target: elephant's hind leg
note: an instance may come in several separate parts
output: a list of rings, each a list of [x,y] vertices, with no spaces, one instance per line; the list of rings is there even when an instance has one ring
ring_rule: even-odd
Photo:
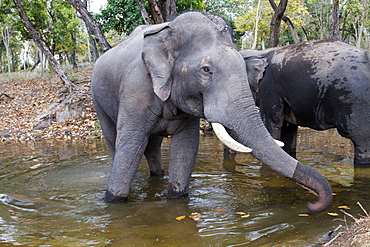
[[[161,150],[161,146],[163,139],[164,138],[160,136],[156,136],[150,138],[146,149],[144,153],[145,156],[147,160],[149,167],[151,176],[164,176],[164,171],[163,167]]]
[[[284,144],[283,150],[293,157],[296,157],[297,134],[298,130],[298,125],[292,124],[285,121],[284,122],[281,129],[281,137],[280,139]]]

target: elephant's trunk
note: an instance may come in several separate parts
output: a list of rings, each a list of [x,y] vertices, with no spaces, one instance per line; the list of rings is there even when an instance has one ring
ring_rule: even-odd
[[[301,185],[308,188],[312,188],[318,195],[319,199],[316,203],[307,203],[308,208],[312,214],[318,213],[324,210],[330,206],[332,199],[332,190],[329,184],[325,178],[319,173],[315,170],[305,165],[300,162],[298,162],[294,173],[291,179]]]
[[[220,119],[220,121],[216,121],[217,117],[206,117],[211,122],[218,122],[222,124],[226,127],[228,133],[238,142],[252,149],[252,155],[268,166],[273,170],[286,177],[292,180],[306,188],[315,192],[320,199],[315,203],[308,203],[307,206],[311,214],[314,214],[323,211],[329,207],[332,201],[332,190],[330,185],[326,179],[318,172],[311,168],[306,166],[289,155],[282,149],[278,145],[271,136],[263,124],[258,112],[251,97],[245,97],[245,95],[238,95],[238,99],[242,98],[246,101],[241,104],[233,104],[233,107],[229,106],[225,108],[226,116],[235,116],[231,119]]]
[[[314,191],[318,195],[319,199],[315,204],[308,203],[307,206],[311,214],[314,214],[322,211],[328,208],[332,201],[332,190],[330,185],[326,179],[317,171],[305,165],[293,158],[277,145],[263,124],[256,109],[244,121],[236,123],[232,123],[231,126],[236,126],[235,128],[231,127],[230,133],[240,142],[246,145],[252,149],[252,155],[275,171],[296,182],[306,188]],[[244,133],[241,135],[236,133]]]

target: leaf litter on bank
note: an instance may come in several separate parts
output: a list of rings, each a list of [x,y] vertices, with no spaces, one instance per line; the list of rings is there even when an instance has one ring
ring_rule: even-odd
[[[40,78],[25,80],[17,80],[0,83],[0,94],[7,95],[0,98],[0,142],[5,142],[12,141],[23,142],[41,139],[72,139],[101,138],[101,133],[97,115],[93,107],[92,100],[90,93],[90,84],[91,70],[74,72],[71,76],[75,78],[78,86],[74,93],[73,97],[67,106],[74,109],[79,109],[78,114],[73,115],[73,118],[64,120],[63,122],[56,122],[57,111],[47,111],[54,108],[52,106],[56,105],[66,98],[66,91],[64,86],[58,76],[48,76]],[[38,128],[34,127],[44,113],[46,123]],[[66,115],[63,109],[59,113]]]
[[[358,206],[362,209],[366,216],[360,216],[360,218],[356,218],[347,212],[341,209],[341,212],[347,216],[353,219],[355,221],[349,226],[345,226],[344,228],[341,224],[331,235],[334,237],[330,241],[322,245],[322,247],[333,247],[337,246],[346,247],[360,246],[363,247],[370,246],[370,216],[358,201]],[[346,224],[348,222],[345,220]]]

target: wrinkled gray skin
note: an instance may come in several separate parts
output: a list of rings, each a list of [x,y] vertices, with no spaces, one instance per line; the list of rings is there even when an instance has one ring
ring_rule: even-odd
[[[216,122],[225,126],[230,134],[239,142],[253,149],[253,155],[279,173],[315,191],[319,197],[319,201],[308,206],[312,213],[320,212],[330,205],[332,198],[331,188],[326,179],[313,169],[309,168],[288,155],[277,145],[264,126],[255,106],[248,84],[244,60],[234,47],[227,26],[221,18],[196,12],[190,12],[179,16],[173,22],[151,26],[140,26],[122,43],[102,55],[96,63],[92,78],[92,92],[95,106],[100,120],[104,135],[113,157],[113,165],[108,182],[105,200],[109,202],[123,202],[127,200],[131,184],[142,156],[145,155],[152,175],[164,175],[160,147],[163,136],[171,135],[169,166],[168,198],[182,198],[188,195],[189,183],[197,154],[199,139],[199,117],[204,118],[211,122]]]
[[[296,153],[297,126],[309,127],[318,130],[323,130],[331,128],[337,128],[338,132],[344,137],[351,139],[354,145],[354,165],[370,165],[370,52],[340,42],[324,41],[308,41],[293,45],[269,49],[263,51],[247,50],[240,51],[244,57],[251,80],[249,82],[257,104],[260,108],[262,118],[267,128],[273,137],[284,142],[284,150],[292,155]],[[264,77],[260,80],[251,77],[258,71],[254,68],[258,64],[267,65]]]

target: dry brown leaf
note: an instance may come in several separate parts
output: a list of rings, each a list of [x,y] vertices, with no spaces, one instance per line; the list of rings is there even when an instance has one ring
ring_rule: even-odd
[[[327,212],[328,215],[333,216],[338,216],[338,213],[332,212]]]
[[[300,217],[309,217],[310,215],[306,213],[302,213],[297,215]]]
[[[185,218],[187,217],[185,216],[179,216],[175,218],[177,219],[176,220],[180,221],[184,219]]]
[[[197,213],[193,213],[188,217],[194,220],[200,219],[202,217],[201,214]]]

